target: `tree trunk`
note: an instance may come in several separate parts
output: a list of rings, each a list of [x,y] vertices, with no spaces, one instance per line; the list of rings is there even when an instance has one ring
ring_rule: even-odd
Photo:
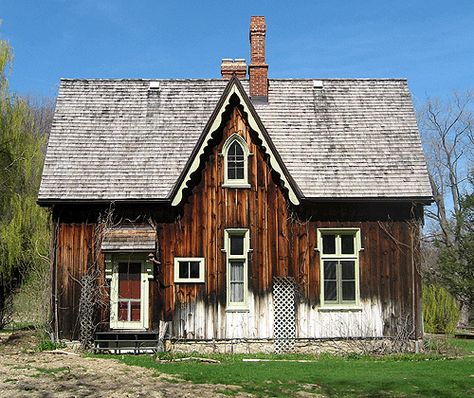
[[[459,328],[465,327],[469,325],[469,319],[470,307],[468,303],[466,302],[461,302],[460,309],[460,315],[459,320],[457,326]]]
[[[11,289],[9,289],[3,284],[0,279],[0,329],[3,329],[11,320],[12,311],[10,299]]]

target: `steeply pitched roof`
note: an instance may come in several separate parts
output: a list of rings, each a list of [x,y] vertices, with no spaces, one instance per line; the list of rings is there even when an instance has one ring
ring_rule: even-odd
[[[160,87],[150,89],[150,80],[73,80],[63,79],[60,86],[54,121],[49,142],[38,201],[45,203],[66,200],[169,200],[174,187],[198,141],[228,82],[223,80],[153,80],[153,85]],[[268,104],[256,103],[254,107],[291,177],[304,197],[319,199],[368,199],[372,198],[403,199],[430,199],[431,191],[410,95],[405,80],[383,79],[323,79],[322,88],[314,87],[313,80],[270,79]],[[248,82],[243,80],[242,85],[248,92]]]

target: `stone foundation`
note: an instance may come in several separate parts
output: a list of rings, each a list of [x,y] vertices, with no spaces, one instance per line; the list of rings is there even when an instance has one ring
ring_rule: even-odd
[[[417,352],[422,350],[423,345],[421,340],[411,340],[401,341],[388,338],[362,338],[358,339],[295,339],[294,348],[287,353],[309,354],[318,355],[323,353],[327,353],[337,355],[343,355],[351,353],[358,354],[382,354],[408,352]],[[166,340],[164,346],[166,351],[185,353],[190,353],[195,352],[203,354],[219,353],[222,354],[250,354],[257,353],[274,354],[275,350],[274,339],[227,339],[225,340]]]

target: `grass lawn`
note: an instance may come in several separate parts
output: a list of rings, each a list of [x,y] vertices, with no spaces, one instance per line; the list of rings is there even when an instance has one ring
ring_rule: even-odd
[[[127,355],[121,356],[101,355],[101,357],[115,358],[127,364],[155,369],[159,372],[176,375],[183,379],[196,383],[209,383],[241,386],[243,391],[254,394],[259,397],[296,397],[299,390],[332,397],[474,397],[474,340],[458,340],[454,343],[465,353],[464,357],[451,359],[438,355],[413,354],[397,356],[375,357],[357,357],[345,358],[330,356],[313,357],[300,355],[280,356],[259,355],[258,358],[277,359],[312,359],[316,362],[299,363],[295,362],[242,362],[242,358],[257,357],[253,355],[211,355],[207,357],[221,360],[219,364],[188,362],[157,363],[153,356],[137,356]],[[224,393],[232,395],[234,390],[223,389]]]

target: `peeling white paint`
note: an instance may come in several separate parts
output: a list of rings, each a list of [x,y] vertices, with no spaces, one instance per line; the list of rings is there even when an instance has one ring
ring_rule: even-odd
[[[202,339],[272,339],[274,318],[273,299],[271,292],[260,297],[249,292],[249,301],[250,305],[248,311],[226,311],[225,306],[218,304],[206,306],[203,301],[199,301],[192,305],[187,305],[175,314],[181,320],[175,319],[175,324],[181,325],[175,337]],[[339,309],[331,311],[326,309],[322,311],[319,307],[314,307],[307,303],[297,304],[296,331],[296,337],[300,339],[323,338],[350,338],[359,337],[376,338],[383,337],[383,323],[384,316],[381,303],[377,300],[365,300],[356,308]],[[185,330],[185,335],[181,334]]]

